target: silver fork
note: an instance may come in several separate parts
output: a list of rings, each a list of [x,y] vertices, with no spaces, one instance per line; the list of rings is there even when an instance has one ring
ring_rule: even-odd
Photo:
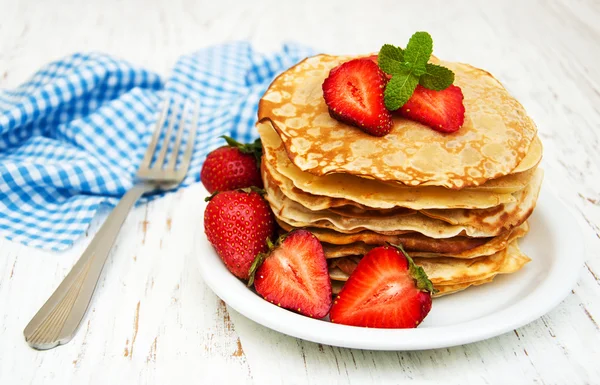
[[[178,168],[176,166],[186,120],[187,102],[184,105],[170,158],[166,163],[165,160],[169,145],[171,141],[177,115],[176,110],[171,116],[162,146],[154,163],[152,161],[169,108],[169,102],[166,101],[154,131],[151,141],[136,175],[137,182],[134,187],[127,192],[107,218],[82,255],[59,286],[31,320],[24,330],[25,339],[31,347],[42,350],[49,349],[69,342],[74,335],[87,309],[107,258],[121,228],[131,208],[143,194],[161,188],[167,189],[174,188],[182,182],[190,165],[199,111],[199,102],[194,103],[192,113],[192,123],[183,158]]]

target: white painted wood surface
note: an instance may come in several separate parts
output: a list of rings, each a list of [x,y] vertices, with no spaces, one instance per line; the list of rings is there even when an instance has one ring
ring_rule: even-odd
[[[532,324],[491,340],[455,348],[417,352],[377,352],[342,349],[305,342],[273,332],[242,317],[219,300],[203,283],[198,271],[196,239],[202,236],[199,188],[194,187],[133,210],[108,261],[89,312],[78,335],[69,344],[47,352],[32,351],[23,340],[22,328],[68,271],[90,238],[83,239],[70,251],[55,255],[0,239],[0,384],[127,383],[246,383],[253,384],[350,383],[354,384],[414,382],[456,384],[600,384],[600,83],[600,4],[597,0],[557,1],[528,0],[500,1],[275,1],[66,1],[0,0],[0,87],[15,87],[44,63],[76,51],[97,50],[117,55],[166,75],[179,55],[204,46],[232,39],[249,39],[265,51],[287,40],[295,40],[332,53],[375,52],[383,42],[402,43],[416,30],[428,30],[436,41],[435,54],[443,58],[471,63],[494,73],[525,106],[538,125],[545,148],[545,165],[554,170],[545,180],[580,219],[587,249],[579,283],[558,307]],[[90,231],[92,235],[101,217]]]

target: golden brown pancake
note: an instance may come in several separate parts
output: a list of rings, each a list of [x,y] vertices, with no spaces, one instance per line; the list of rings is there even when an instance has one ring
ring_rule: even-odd
[[[273,210],[275,217],[284,222],[294,227],[313,227],[330,229],[342,233],[355,233],[368,230],[382,234],[395,235],[409,232],[417,232],[431,238],[448,238],[461,235],[472,237],[492,237],[500,234],[508,230],[501,226],[496,227],[476,228],[469,223],[461,224],[452,224],[417,213],[412,215],[395,215],[364,217],[349,217],[341,216],[328,210],[314,211],[306,209],[303,205],[288,198],[268,178],[264,178],[264,188],[267,193],[265,197]],[[514,219],[511,223],[521,224],[527,218],[523,216],[518,220]],[[514,214],[530,214],[529,210],[516,210]]]
[[[489,282],[498,274],[506,274],[513,273],[521,269],[530,259],[520,251],[517,241],[512,241],[506,249],[489,256],[480,257],[474,260],[466,260],[447,258],[429,259],[413,258],[415,263],[423,268],[436,289],[440,291],[437,296],[447,294],[461,290],[469,286]],[[332,282],[346,282],[360,261],[360,257],[345,257],[340,259],[329,260],[329,274]]]
[[[305,203],[309,209],[316,210],[347,205],[352,205],[367,209],[388,209],[398,207],[404,207],[416,210],[426,209],[473,208],[487,208],[516,201],[511,193],[527,185],[534,174],[530,172],[522,172],[520,177],[510,176],[514,182],[498,183],[498,188],[503,192],[494,192],[494,188],[472,188],[455,191],[440,187],[402,187],[395,183],[389,183],[343,174],[334,174],[323,176],[316,176],[300,170],[290,162],[280,139],[269,123],[257,125],[264,148],[263,164],[263,178],[267,176],[280,186],[283,192],[289,197],[299,196],[303,193],[309,194],[313,198]]]
[[[444,239],[436,239],[428,238],[419,234],[409,234],[397,236],[405,242],[395,244],[401,244],[414,257],[432,258],[441,257],[448,257],[470,259],[493,254],[506,248],[508,244],[514,240],[522,237],[528,232],[529,226],[526,222],[512,230],[493,238],[474,238],[460,237]],[[323,243],[324,254],[327,259],[339,258],[349,256],[363,255],[373,248],[386,244],[374,245],[370,245],[363,242],[357,242],[345,245],[339,245]]]
[[[461,291],[467,289],[468,287],[481,285],[492,281],[494,277],[490,277],[482,280],[452,285],[436,285],[435,287],[438,291],[431,296],[434,298],[436,298]],[[335,295],[339,294],[345,282],[332,280],[331,282],[332,286],[332,294]]]
[[[281,137],[289,158],[301,170],[320,176],[335,173],[353,174],[383,181],[397,181],[409,186],[441,186],[453,189],[482,185],[488,180],[511,174],[525,157],[536,135],[536,128],[521,104],[512,97],[502,85],[487,72],[466,64],[445,62],[432,58],[432,62],[441,64],[455,72],[455,84],[461,88],[464,96],[465,121],[460,130],[452,134],[441,133],[414,121],[395,116],[392,132],[382,137],[375,137],[330,117],[323,95],[321,86],[332,68],[352,58],[347,56],[319,55],[306,59],[277,77],[259,102],[258,121],[270,121]]]
[[[388,243],[397,244],[401,244],[408,250],[418,250],[436,253],[448,253],[465,251],[482,245],[494,238],[473,238],[460,236],[433,240],[421,234],[413,232],[408,232],[404,234],[390,235],[380,234],[369,231],[364,231],[352,234],[345,234],[326,229],[305,227],[305,229],[309,231],[317,237],[322,242],[334,245],[350,245],[358,242],[362,242],[368,245],[382,245]],[[296,228],[276,218],[276,220],[280,227],[286,231],[292,231]]]
[[[433,298],[438,298],[447,295],[462,291],[472,286],[478,286],[487,283],[492,282],[495,276],[491,276],[491,277],[481,280],[463,283],[451,285],[436,285],[437,292],[432,295]]]
[[[280,183],[276,183],[263,164],[262,175],[268,199],[280,219],[296,227],[304,227],[308,226],[329,228],[345,233],[352,233],[365,229],[381,233],[392,234],[397,230],[406,231],[416,231],[435,238],[445,238],[447,231],[457,230],[449,236],[459,235],[462,230],[467,235],[476,237],[495,236],[521,224],[527,219],[535,206],[543,177],[543,170],[537,169],[530,184],[524,189],[513,194],[515,202],[504,204],[488,209],[451,209],[423,210],[416,212],[412,210],[400,211],[392,209],[364,210],[351,206],[340,206],[335,210],[315,210],[311,208],[319,205],[319,197],[299,191],[286,195]],[[432,236],[432,231],[437,231],[440,235]],[[341,207],[348,211],[340,213]]]

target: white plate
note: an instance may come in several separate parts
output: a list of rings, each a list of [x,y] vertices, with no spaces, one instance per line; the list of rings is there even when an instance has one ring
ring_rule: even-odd
[[[569,292],[576,283],[580,267],[583,261],[583,242],[578,224],[567,209],[553,194],[543,188],[537,206],[529,221],[531,230],[520,243],[520,247],[533,260],[515,274],[497,276],[492,283],[470,288],[462,292],[434,300],[431,312],[417,329],[384,329],[362,328],[335,324],[302,316],[278,307],[262,299],[229,272],[203,235],[200,268],[205,281],[218,296],[237,311],[252,320],[276,331],[306,340],[336,346],[362,349],[385,350],[416,350],[448,347],[479,341],[505,333],[529,323],[554,308]]]

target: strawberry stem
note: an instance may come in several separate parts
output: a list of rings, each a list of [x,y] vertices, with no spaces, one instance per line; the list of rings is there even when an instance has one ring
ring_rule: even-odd
[[[388,242],[389,245],[399,250],[407,259],[409,266],[409,273],[413,279],[414,279],[418,289],[429,292],[433,294],[439,291],[433,287],[433,283],[429,279],[425,271],[422,267],[415,264],[413,260],[406,251],[401,244],[396,245]]]
[[[259,253],[255,258],[252,264],[249,269],[249,279],[246,287],[250,287],[254,284],[255,276],[257,270],[262,264],[266,258],[269,254],[269,252],[265,252],[267,253]]]
[[[266,252],[257,254],[252,264],[249,269],[249,279],[247,285],[249,288],[253,285],[257,269],[261,266],[265,259],[269,256],[273,249],[281,245],[284,240],[290,233],[287,233],[280,236],[274,244],[269,237],[265,240],[268,247],[268,249]]]
[[[250,154],[254,156],[257,162],[257,166],[261,167],[260,166],[260,162],[262,155],[262,144],[259,138],[254,141],[254,142],[246,144],[241,143],[232,138],[228,136],[222,135],[224,136],[220,136],[227,142],[228,146],[236,148],[241,152],[245,154]]]
[[[214,191],[213,193],[205,198],[205,202],[208,202],[214,198],[220,191]]]

